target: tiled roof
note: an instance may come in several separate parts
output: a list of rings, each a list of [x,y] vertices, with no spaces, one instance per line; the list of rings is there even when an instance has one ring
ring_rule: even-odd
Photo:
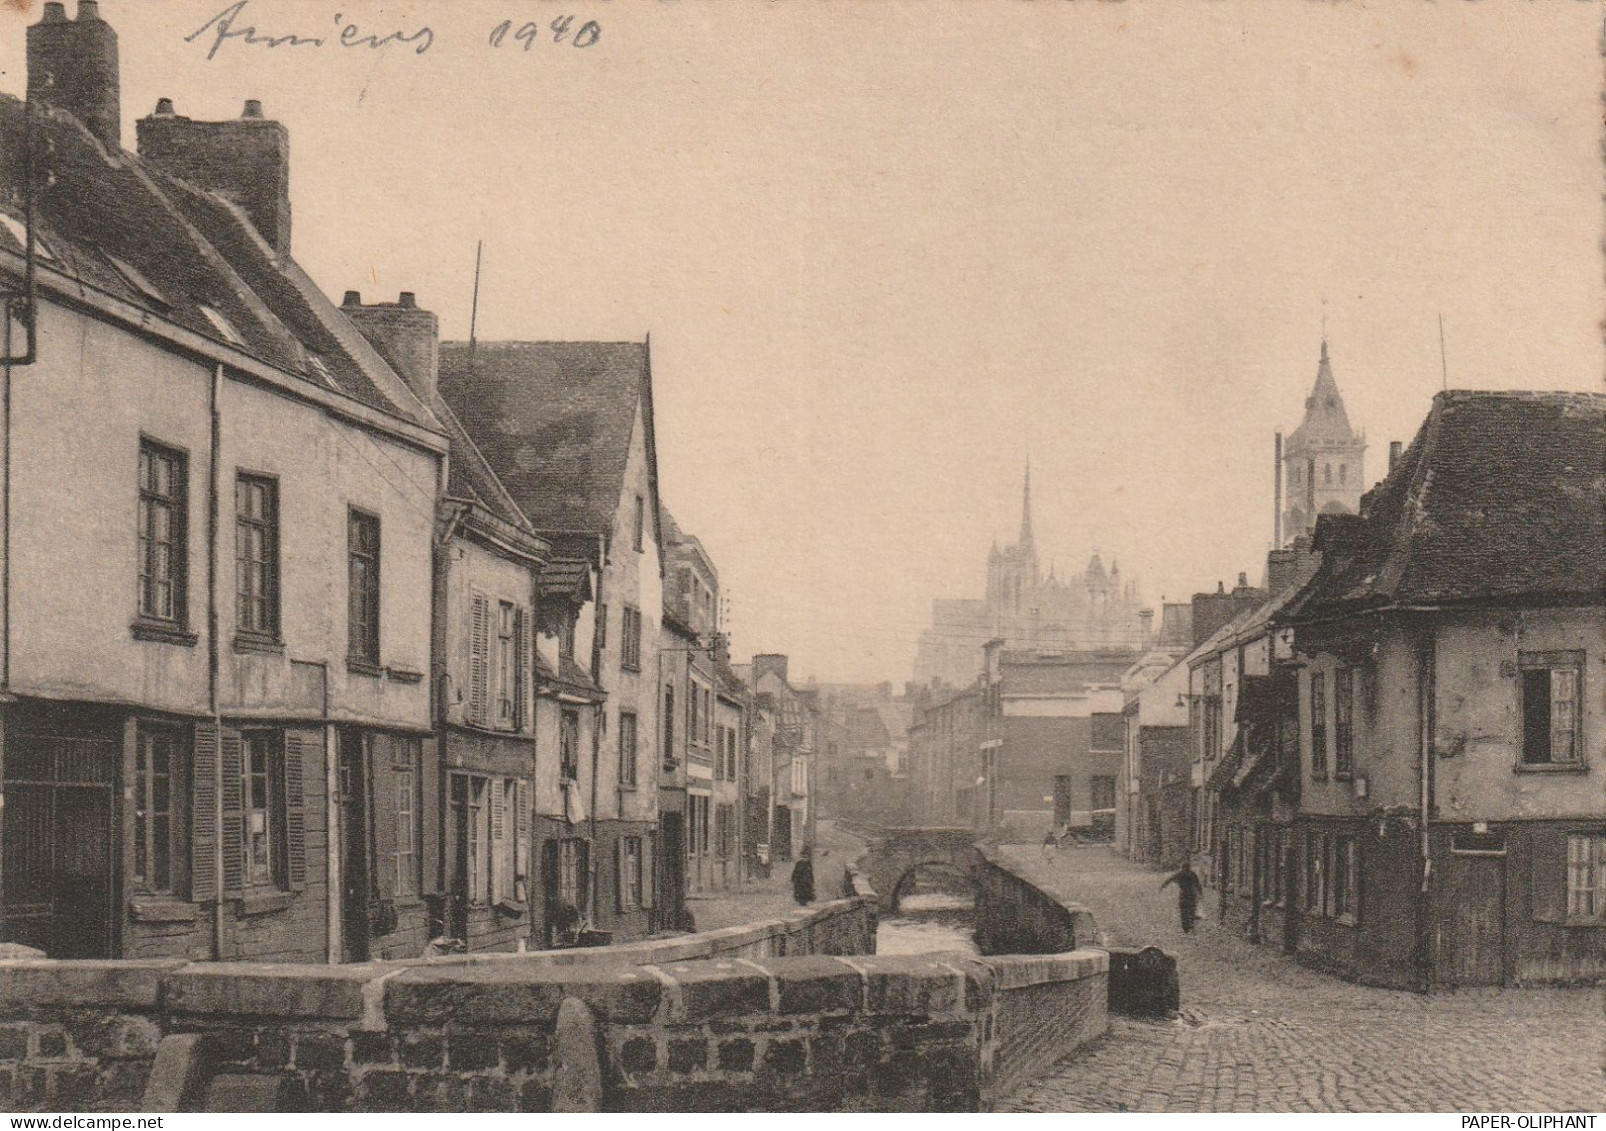
[[[469,375],[469,345],[443,341],[440,352],[440,390],[524,513],[539,531],[611,533],[621,494],[633,425],[646,388],[648,357],[646,344],[637,342],[479,342],[474,349],[474,373]]]
[[[1363,498],[1359,516],[1322,516],[1313,545],[1322,552],[1323,566],[1287,614],[1294,621],[1371,607],[1482,601],[1600,603],[1606,596],[1606,393],[1440,392],[1421,430],[1386,478]]]
[[[235,206],[176,179],[129,152],[108,153],[69,113],[36,107],[36,233],[51,257],[40,261],[73,277],[81,284],[131,304],[156,318],[240,349],[267,364],[323,388],[333,387],[370,406],[431,428],[438,423],[291,259],[274,254]],[[25,105],[10,95],[0,95],[0,202],[21,200]],[[0,248],[21,252],[10,224],[0,224]]]

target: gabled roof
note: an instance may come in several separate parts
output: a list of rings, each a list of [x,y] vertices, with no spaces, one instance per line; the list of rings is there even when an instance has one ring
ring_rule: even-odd
[[[1599,603],[1606,598],[1606,393],[1449,391],[1438,394],[1420,431],[1385,479],[1363,497],[1359,516],[1322,516],[1313,546],[1322,553],[1323,566],[1285,618],[1295,622],[1370,608],[1464,602],[1551,603]]]
[[[36,163],[35,230],[50,257],[42,265],[73,277],[77,283],[137,307],[158,326],[165,322],[238,349],[283,372],[324,389],[332,388],[370,407],[433,430],[439,423],[290,258],[274,253],[235,205],[175,178],[130,152],[108,152],[70,113],[38,105],[34,109]],[[26,108],[16,97],[0,94],[0,203],[21,200]],[[23,249],[9,224],[0,224],[0,249],[20,254]]]
[[[469,372],[470,346],[463,342],[442,342],[440,350],[440,390],[513,498],[538,531],[605,535],[613,532],[637,410],[641,411],[649,432],[649,462],[652,456],[647,392],[650,380],[648,346],[642,342],[478,342],[473,348],[473,374]]]

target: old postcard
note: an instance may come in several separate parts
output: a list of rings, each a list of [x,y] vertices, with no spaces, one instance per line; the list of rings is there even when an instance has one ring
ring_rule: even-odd
[[[1583,2],[511,0],[3,0],[0,13],[0,1109],[56,1118],[130,1112],[132,1129],[240,1112],[1451,1112],[1455,1128],[1587,1131],[1605,1105],[1601,986],[1606,980],[1606,397],[1601,6]]]

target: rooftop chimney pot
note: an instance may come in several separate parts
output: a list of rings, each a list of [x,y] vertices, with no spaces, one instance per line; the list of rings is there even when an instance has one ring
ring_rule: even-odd
[[[157,102],[154,114],[161,116],[171,116],[175,114],[175,108],[173,100],[167,97],[160,97]]]
[[[60,22],[66,20],[65,4],[56,0],[52,0],[44,4],[41,22]]]
[[[40,21],[30,26],[26,32],[27,94],[30,100],[64,110],[74,116],[111,153],[121,150],[121,126],[118,40],[115,30],[99,16],[98,6],[91,0],[81,0],[76,21],[68,23],[62,2],[45,3]]]
[[[347,290],[344,295],[343,306],[350,307],[360,307],[362,304],[361,292],[357,290]]]
[[[95,21],[101,19],[98,0],[80,0],[76,17],[78,21]]]
[[[414,292],[408,292],[404,291],[399,293],[398,305],[403,308],[408,309],[416,309],[416,296]]]
[[[257,99],[245,99],[243,110],[241,116],[244,119],[262,119],[264,115],[261,101]]]

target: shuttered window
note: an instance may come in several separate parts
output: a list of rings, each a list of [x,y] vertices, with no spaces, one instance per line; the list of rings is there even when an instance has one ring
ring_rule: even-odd
[[[1323,779],[1327,776],[1328,748],[1327,709],[1325,674],[1320,672],[1311,674],[1310,681],[1311,732],[1311,769],[1313,778]]]
[[[1335,741],[1334,760],[1334,772],[1337,777],[1346,778],[1353,773],[1353,693],[1354,669],[1347,666],[1339,666],[1335,673],[1334,696],[1334,737]]]
[[[305,887],[307,863],[304,764],[319,757],[321,736],[271,730],[240,732],[224,730],[216,740],[210,728],[199,728],[196,734],[192,818],[192,898],[198,901],[216,898],[214,870],[218,853],[221,857],[225,898],[236,898],[254,891],[294,891]],[[211,816],[216,796],[214,773],[222,780],[221,825]]]
[[[621,642],[621,663],[626,669],[641,670],[642,631],[642,620],[640,610],[627,606],[622,609]]]
[[[560,777],[564,780],[573,781],[578,780],[580,745],[580,723],[578,710],[564,709],[560,718]]]
[[[141,723],[136,734],[133,799],[134,809],[134,884],[137,890],[155,893],[172,893],[181,871],[176,862],[179,852],[180,824],[175,818],[175,802],[183,797],[177,786],[182,762],[179,758],[183,732],[173,728]]]

